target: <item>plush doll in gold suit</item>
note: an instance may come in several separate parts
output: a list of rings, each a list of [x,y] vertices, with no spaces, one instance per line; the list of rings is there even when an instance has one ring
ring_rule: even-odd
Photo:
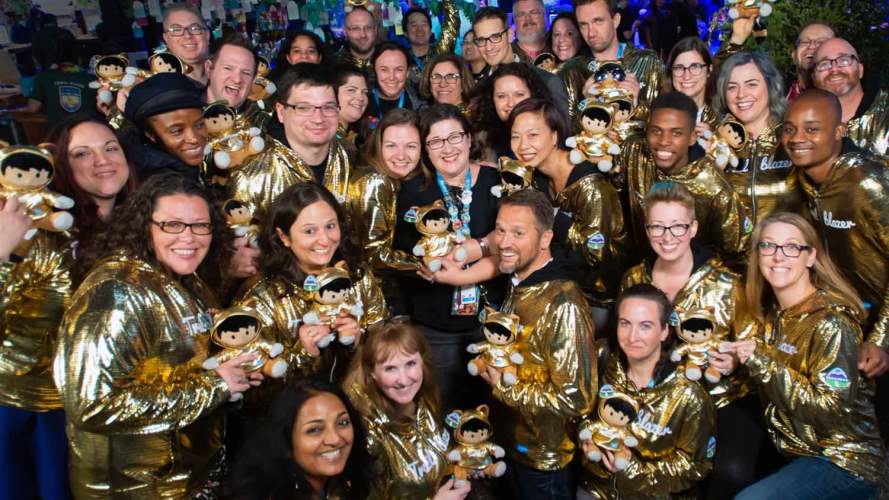
[[[415,227],[422,236],[413,249],[413,254],[422,258],[423,262],[430,271],[435,272],[441,269],[441,261],[446,256],[460,243],[464,241],[462,234],[450,230],[451,225],[448,211],[444,207],[444,203],[440,200],[436,200],[433,204],[422,207],[412,207],[416,215]],[[459,262],[465,260],[465,251],[462,247],[457,249],[455,257]]]
[[[353,316],[359,321],[364,312],[362,304],[355,302],[355,295],[353,291],[353,284],[348,270],[344,261],[340,261],[333,266],[324,269],[316,275],[308,277],[304,289],[311,292],[314,303],[310,311],[302,317],[305,324],[327,324],[332,327],[334,320],[343,312]],[[319,348],[327,347],[337,336],[337,332],[332,331],[329,335],[322,338],[317,344]],[[346,336],[339,333],[339,342],[345,345],[352,345],[355,341],[354,336]]]
[[[588,161],[594,164],[603,172],[609,172],[613,165],[613,156],[620,153],[620,147],[608,134],[612,127],[613,123],[612,111],[610,106],[597,105],[585,101],[580,104],[584,108],[581,113],[581,125],[583,129],[578,135],[567,138],[565,144],[572,149],[569,155],[570,161],[574,164],[578,164],[584,161]]]
[[[698,140],[702,145],[706,144],[706,153],[715,163],[721,170],[725,170],[726,166],[737,167],[739,163],[738,152],[746,145],[748,138],[746,130],[741,123],[733,119],[728,119],[719,124],[716,128],[715,134],[707,132],[702,140]]]
[[[260,109],[265,110],[266,107],[265,100],[276,92],[276,87],[274,83],[267,78],[270,68],[269,62],[265,57],[258,57],[256,76],[247,99],[255,102]]]
[[[598,416],[597,420],[584,419],[581,423],[578,437],[581,442],[589,442],[593,445],[585,456],[594,463],[602,460],[603,450],[612,452],[614,456],[614,464],[616,469],[625,470],[631,457],[630,449],[638,445],[638,439],[631,433],[630,424],[635,421],[638,413],[638,404],[631,396],[615,391],[611,385],[606,384],[601,387],[599,395]]]
[[[122,53],[102,56],[95,59],[93,66],[94,72],[99,79],[89,84],[90,88],[98,90],[98,97],[101,102],[109,105],[113,99],[113,93],[124,87],[131,86],[135,80],[132,76],[126,73],[129,62],[127,54]]]
[[[714,322],[712,312],[701,310],[685,316],[686,319],[681,322],[678,328],[678,337],[683,340],[684,344],[674,350],[670,357],[673,362],[681,362],[684,356],[688,359],[677,369],[684,373],[688,379],[697,381],[701,379],[702,373],[708,382],[718,383],[722,375],[713,367],[709,365],[708,352],[712,350],[718,351],[721,340],[714,335]]]
[[[238,200],[230,199],[223,204],[223,210],[227,223],[234,233],[235,237],[247,237],[249,245],[253,248],[258,248],[258,236],[261,229],[249,208]]]
[[[204,152],[205,156],[212,155],[214,165],[218,168],[224,170],[238,167],[246,163],[249,159],[263,151],[265,147],[265,142],[261,135],[261,130],[256,127],[250,127],[240,124],[235,109],[224,101],[217,101],[206,106],[203,111],[206,127],[210,140],[206,145]]]
[[[494,462],[491,457],[498,459],[505,455],[505,449],[489,441],[494,431],[488,417],[489,410],[487,405],[482,404],[474,410],[458,411],[451,413],[459,418],[454,429],[454,437],[457,443],[449,452],[447,457],[449,461],[454,463],[454,475],[458,484],[467,479],[472,472],[480,473],[488,477],[499,477],[503,475],[506,469],[506,464],[502,461]]]
[[[468,362],[468,372],[474,376],[485,372],[488,365],[501,370],[503,383],[508,386],[514,385],[517,380],[517,365],[524,363],[524,358],[517,348],[516,342],[523,328],[517,315],[498,311],[490,307],[486,307],[486,315],[482,330],[487,341],[471,344],[467,348],[468,352],[481,355]]]
[[[500,184],[492,187],[490,192],[496,197],[507,196],[512,193],[531,186],[533,179],[534,169],[517,160],[512,159],[508,157],[499,157]]]

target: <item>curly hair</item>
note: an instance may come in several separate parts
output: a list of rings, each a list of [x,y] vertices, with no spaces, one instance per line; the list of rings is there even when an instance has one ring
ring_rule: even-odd
[[[554,47],[553,38],[553,32],[557,21],[562,20],[568,21],[573,25],[574,29],[578,34],[578,39],[577,41],[578,49],[574,56],[575,57],[580,56],[589,57],[592,55],[588,45],[584,41],[581,35],[574,11],[574,10],[561,12],[554,17],[550,23],[550,27],[546,35],[545,39],[549,47]],[[558,62],[564,62],[557,58]],[[556,52],[552,49],[553,55]]]
[[[201,198],[207,203],[212,227],[212,238],[208,253],[198,268],[196,275],[210,279],[211,284],[219,284],[228,277],[228,263],[234,251],[233,244],[233,236],[226,223],[220,207],[211,192],[197,181],[173,172],[165,172],[154,175],[144,182],[136,192],[129,196],[123,205],[115,208],[111,221],[106,231],[97,237],[94,247],[84,254],[81,258],[85,259],[85,268],[92,267],[98,260],[120,252],[141,260],[158,269],[166,269],[154,253],[154,247],[151,233],[152,217],[160,198],[179,194]],[[182,281],[187,287],[192,284],[193,276],[182,277]]]
[[[259,236],[259,244],[262,257],[261,267],[263,275],[269,278],[279,278],[293,287],[301,287],[307,275],[300,267],[297,259],[291,249],[285,246],[278,235],[278,230],[288,235],[292,227],[302,210],[319,201],[328,204],[336,214],[339,225],[341,238],[338,248],[331,262],[345,260],[354,282],[363,276],[362,264],[359,259],[360,251],[355,243],[342,207],[326,188],[314,182],[304,182],[292,185],[277,196],[270,208],[266,221]]]

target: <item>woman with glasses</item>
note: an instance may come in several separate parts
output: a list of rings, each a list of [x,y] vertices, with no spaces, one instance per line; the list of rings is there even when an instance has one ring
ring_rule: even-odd
[[[561,12],[552,20],[549,31],[546,36],[548,42],[548,46],[551,47],[553,55],[556,57],[557,69],[560,69],[565,62],[577,56],[590,56],[589,48],[580,36],[579,30],[574,12]]]
[[[374,465],[374,479],[368,499],[400,499],[429,498],[439,500],[464,498],[470,491],[469,481],[455,489],[453,477],[441,486],[449,465],[447,457],[450,440],[449,432],[444,424],[430,346],[419,331],[407,321],[407,317],[397,317],[375,329],[357,352],[343,385],[361,415],[368,432],[368,453],[377,459]]]
[[[230,397],[260,383],[261,374],[247,374],[241,366],[252,356],[239,356],[211,371],[200,367],[207,355],[212,308],[220,307],[213,293],[197,274],[219,272],[231,251],[231,234],[210,193],[193,180],[170,172],[151,177],[125,203],[97,244],[100,257],[73,296],[61,326],[53,373],[65,407],[70,448],[71,487],[76,498],[105,498],[110,496],[193,497],[220,478],[224,456],[221,446],[225,418],[222,406]]]
[[[746,298],[751,313],[765,333],[764,340],[743,340],[723,346],[746,367],[764,402],[766,424],[776,447],[792,460],[780,470],[742,491],[736,499],[784,499],[789,491],[799,499],[878,499],[884,468],[885,449],[880,437],[873,403],[874,383],[858,371],[858,348],[862,341],[860,322],[867,316],[860,299],[827,255],[814,228],[799,215],[777,211],[765,218],[752,234],[755,247],[748,260]]]
[[[420,84],[420,95],[433,103],[455,105],[465,113],[467,109],[469,98],[475,86],[475,80],[463,61],[458,56],[451,54],[443,54],[435,57],[426,67],[421,77]]]
[[[743,296],[742,280],[706,249],[695,245],[693,241],[698,229],[693,195],[682,185],[667,181],[656,185],[644,199],[646,234],[656,257],[631,268],[625,273],[621,285],[622,291],[640,283],[651,284],[662,290],[671,301],[676,315],[671,326],[680,328],[688,320],[705,312],[709,315],[713,336],[726,341],[748,338],[755,333],[752,323],[745,318],[740,306]],[[709,351],[709,364],[723,376],[717,383],[701,380],[717,408],[716,451],[713,470],[706,487],[707,498],[720,499],[729,498],[754,481],[757,458],[765,433],[759,418],[759,404],[755,395],[751,394],[746,374],[737,372],[737,361],[730,355]]]
[[[424,267],[419,270],[422,277],[413,272],[401,273],[398,282],[404,294],[407,308],[414,322],[433,348],[433,361],[440,377],[444,410],[448,412],[456,408],[468,408],[478,404],[485,385],[476,377],[470,377],[466,369],[469,357],[465,347],[481,338],[478,315],[486,304],[498,304],[503,292],[503,281],[486,282],[496,271],[486,238],[494,228],[499,200],[491,195],[491,188],[500,183],[498,170],[479,163],[468,121],[455,105],[435,104],[424,110],[420,117],[420,138],[423,148],[421,174],[402,181],[397,203],[394,242],[397,249],[411,256],[420,236],[416,224],[417,209],[440,201],[444,206],[442,217],[446,217],[449,228],[467,240],[463,245],[469,255],[463,263],[447,257],[442,269],[434,273]],[[468,270],[462,270],[464,265],[476,261]]]
[[[688,37],[677,42],[670,52],[667,62],[667,77],[664,83],[665,91],[675,90],[691,97],[694,101],[698,108],[698,116],[696,122],[696,131],[699,137],[704,135],[704,128],[713,132],[718,116],[709,105],[711,93],[709,82],[709,77],[712,70],[712,57],[706,44],[700,39],[696,37]]]

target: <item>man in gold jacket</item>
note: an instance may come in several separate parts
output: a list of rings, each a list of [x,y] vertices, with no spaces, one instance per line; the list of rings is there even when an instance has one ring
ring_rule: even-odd
[[[244,166],[231,173],[226,186],[228,198],[239,200],[248,206],[255,217],[262,221],[274,199],[289,186],[299,182],[317,182],[325,186],[342,204],[346,199],[351,162],[344,147],[336,138],[338,108],[336,94],[329,78],[321,67],[306,64],[286,74],[276,94],[276,114],[284,126],[282,135],[272,139],[263,152],[253,158]]]
[[[460,13],[457,7],[456,0],[443,0],[441,4],[443,19],[441,26],[441,37],[435,45],[430,44],[431,30],[431,18],[429,13],[424,7],[414,6],[405,12],[402,22],[402,28],[409,42],[409,53],[411,57],[409,64],[409,81],[417,90],[419,87],[421,74],[428,62],[437,56],[447,54],[453,54],[456,46],[456,41],[460,31]]]
[[[502,201],[496,223],[495,240],[499,250],[501,272],[512,274],[512,285],[501,310],[518,315],[525,329],[519,340],[524,361],[519,367],[515,385],[504,385],[498,369],[489,367],[481,376],[491,385],[494,397],[507,407],[509,425],[496,426],[504,432],[494,436],[506,449],[515,488],[514,498],[573,498],[569,466],[575,451],[571,421],[589,411],[596,391],[596,374],[592,348],[594,329],[590,312],[579,285],[568,277],[563,263],[554,259],[548,247],[552,238],[553,211],[545,195],[535,190],[522,190]]]
[[[694,195],[699,224],[697,242],[710,248],[730,266],[741,267],[745,258],[753,225],[747,211],[738,195],[710,158],[703,157],[690,162],[689,149],[695,135],[694,129],[697,110],[695,103],[688,97],[678,92],[670,92],[660,96],[653,102],[645,136],[636,136],[624,143],[616,165],[624,171],[626,195],[637,248],[647,249],[649,245],[645,228],[643,200],[657,182],[670,181],[683,185]]]
[[[373,14],[363,6],[357,6],[347,13],[344,20],[344,31],[346,39],[346,46],[335,56],[338,62],[352,65],[364,71],[370,76],[374,73],[370,61],[377,38],[378,30],[378,24]]]

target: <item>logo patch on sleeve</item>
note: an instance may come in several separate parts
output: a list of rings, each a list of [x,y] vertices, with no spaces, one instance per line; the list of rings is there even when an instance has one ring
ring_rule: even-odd
[[[706,451],[706,458],[712,458],[715,456],[716,448],[716,438],[713,436],[711,436],[708,441]]]
[[[850,385],[850,381],[846,373],[843,369],[837,367],[824,374],[823,372],[821,375],[822,380],[830,387],[836,389],[847,389]]]
[[[587,241],[587,247],[592,251],[601,250],[605,245],[606,241],[604,235],[600,232],[597,231],[590,236]]]

